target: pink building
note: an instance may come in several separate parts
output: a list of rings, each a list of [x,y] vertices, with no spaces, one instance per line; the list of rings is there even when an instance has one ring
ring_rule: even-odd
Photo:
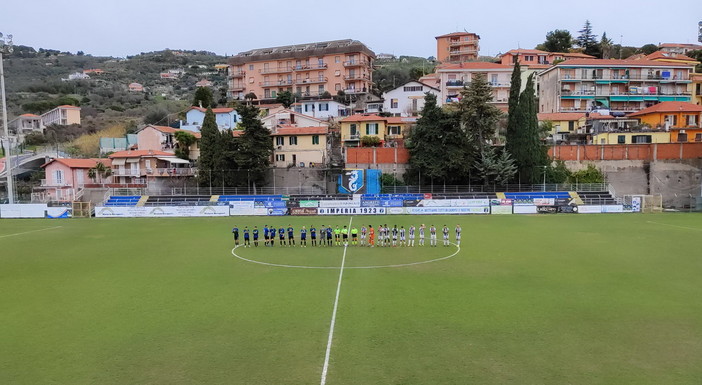
[[[174,156],[177,143],[175,133],[179,131],[186,132],[195,136],[196,142],[189,147],[189,158],[195,160],[199,159],[199,139],[202,137],[200,133],[187,130],[177,129],[171,127],[165,126],[148,125],[137,132],[137,146],[139,150],[164,151]]]
[[[58,158],[51,160],[42,166],[45,171],[45,179],[41,179],[41,186],[35,189],[41,195],[40,200],[47,201],[73,201],[79,196],[83,188],[88,187],[98,187],[94,185],[99,185],[112,184],[113,178],[109,176],[96,175],[95,179],[89,178],[88,173],[90,169],[101,163],[107,167],[111,167],[113,162],[109,159],[74,159]]]
[[[112,153],[109,157],[112,161],[113,173],[116,182],[124,184],[145,184],[149,181],[158,182],[157,179],[176,177],[194,177],[196,169],[190,166],[190,161],[178,158],[171,152],[167,152],[155,150],[129,150]]]

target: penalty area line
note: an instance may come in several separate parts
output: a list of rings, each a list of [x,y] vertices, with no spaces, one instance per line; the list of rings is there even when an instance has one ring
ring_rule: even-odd
[[[702,228],[696,228],[683,226],[670,224],[652,221],[646,221],[646,222],[651,224],[655,224],[672,227],[680,228],[685,229],[698,231],[702,231]]]
[[[27,234],[37,232],[55,229],[64,227],[62,226],[53,226],[55,227],[51,227],[42,229],[33,230],[22,232],[10,234],[2,235],[0,235],[0,238],[10,237],[15,236]]]
[[[343,252],[342,260],[334,303],[327,344],[320,385],[325,385],[328,371],[332,344],[337,312],[343,274],[348,244],[345,244]],[[347,228],[350,232],[353,217],[351,217]]]

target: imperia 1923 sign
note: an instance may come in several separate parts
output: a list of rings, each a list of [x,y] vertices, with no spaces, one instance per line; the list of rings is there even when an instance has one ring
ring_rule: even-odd
[[[345,207],[341,208],[318,208],[318,214],[321,215],[379,215],[386,214],[386,208],[382,207]]]

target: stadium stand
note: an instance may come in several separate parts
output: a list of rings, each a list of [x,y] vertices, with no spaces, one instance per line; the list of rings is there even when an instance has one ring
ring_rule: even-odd
[[[212,196],[198,195],[176,195],[166,196],[160,195],[162,196],[149,196],[144,206],[198,206],[211,204],[210,200]]]
[[[129,207],[136,206],[142,196],[110,196],[108,200],[105,202],[105,206],[118,206]]]
[[[607,191],[597,191],[593,192],[587,191],[589,192],[578,192],[578,194],[582,200],[584,204],[589,205],[603,205],[618,204],[617,200]]]

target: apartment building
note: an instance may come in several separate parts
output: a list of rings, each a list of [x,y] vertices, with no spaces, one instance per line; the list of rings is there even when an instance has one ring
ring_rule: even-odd
[[[368,93],[371,88],[373,63],[376,54],[359,41],[349,39],[256,49],[240,53],[230,59],[229,78],[229,97],[242,100],[246,94],[253,93],[257,100],[274,99],[280,92],[289,91],[301,98],[322,97],[325,93],[336,94],[340,91],[353,95]]]
[[[692,99],[689,87],[691,83],[690,75],[694,67],[690,64],[685,64],[645,60],[587,59],[571,59],[557,64],[539,73],[539,112],[585,112],[595,110],[608,110],[623,113],[637,111],[663,101],[681,101],[688,102]]]
[[[442,64],[437,67],[435,71],[439,78],[440,98],[443,103],[448,103],[460,101],[460,91],[465,87],[469,86],[473,78],[479,74],[484,74],[492,87],[493,93],[493,103],[503,111],[507,111],[507,106],[511,81],[512,66],[488,62],[466,62],[468,63]]]
[[[61,105],[41,115],[42,124],[45,126],[49,126],[53,124],[62,125],[81,124],[80,112],[82,108],[70,105]]]
[[[27,134],[34,131],[38,131],[42,132],[44,128],[41,117],[39,115],[31,114],[23,114],[18,117],[10,121],[8,124],[9,129],[19,135]]]
[[[466,32],[456,32],[435,37],[437,42],[437,60],[442,63],[456,63],[465,62],[477,59],[479,54],[479,44],[480,36],[474,33]]]
[[[271,137],[274,145],[273,158],[273,163],[274,167],[324,167],[327,157],[327,142],[328,126],[322,126],[300,127],[294,126],[281,126],[274,128]]]
[[[390,117],[383,117],[372,114],[367,115],[361,114],[356,114],[341,120],[341,126],[340,130],[342,143],[344,148],[361,146],[361,138],[365,136],[374,137],[378,138],[382,146],[389,147],[404,147],[404,140],[409,133],[410,127],[416,123],[416,118]]]
[[[570,59],[594,59],[595,57],[590,55],[574,52],[551,52],[534,49],[513,49],[500,56],[500,63],[504,65],[513,65],[518,62],[521,66],[528,66],[535,69],[539,68],[543,69],[547,68],[556,61],[562,61]]]
[[[665,43],[659,45],[659,49],[662,51],[676,53],[684,55],[691,51],[698,50],[702,50],[702,44],[674,43]]]

